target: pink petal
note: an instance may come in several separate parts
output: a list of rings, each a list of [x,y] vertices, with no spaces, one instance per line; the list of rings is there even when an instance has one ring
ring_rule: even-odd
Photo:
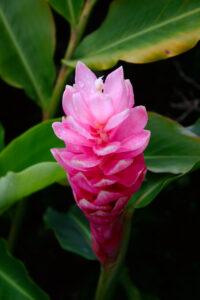
[[[99,165],[100,161],[95,156],[83,154],[74,154],[70,152],[65,149],[51,149],[51,151],[53,155],[60,164],[60,161],[63,166],[64,164],[65,169],[69,167],[76,170],[84,171]]]
[[[130,112],[130,110],[128,109],[125,110],[119,113],[112,116],[108,121],[105,127],[104,128],[105,131],[108,131],[118,126],[129,116]]]
[[[93,150],[96,155],[100,156],[104,156],[115,152],[119,149],[121,144],[118,142],[113,142],[115,143],[110,143],[105,146],[103,146],[97,145],[93,146]]]
[[[129,115],[121,125],[116,130],[111,133],[111,140],[118,140],[120,141],[142,130],[146,125],[148,118],[148,116],[146,110],[144,106],[138,106],[130,109],[130,113]]]
[[[143,132],[133,134],[132,136],[124,140],[122,146],[118,151],[119,152],[134,151],[140,149],[141,153],[145,149],[149,141],[150,137],[150,131],[146,130],[141,131]]]
[[[78,88],[82,89],[86,89],[90,93],[92,88],[94,91],[95,85],[95,80],[97,79],[95,74],[83,63],[79,61],[76,66],[75,77],[75,82],[78,87]]]
[[[86,138],[90,139],[94,139],[93,138],[90,133],[89,130],[89,126],[85,125],[87,124],[82,124],[77,121],[76,120],[76,119],[71,116],[68,116],[63,122],[63,124],[67,126],[70,129],[72,129],[80,134]]]
[[[75,91],[76,90],[72,87],[68,85],[67,85],[64,92],[62,100],[62,103],[63,109],[66,115],[75,115],[74,110],[73,103],[72,101],[73,95]]]
[[[95,211],[89,215],[88,216],[89,220],[93,222],[102,226],[106,224],[109,224],[110,226],[110,222],[112,222],[114,218],[118,216],[119,215],[118,212],[105,211],[101,210],[97,210]]]
[[[63,137],[65,134],[64,128],[61,122],[54,122],[52,125],[53,130],[57,137],[63,140]]]
[[[124,185],[128,187],[135,184],[135,183],[138,179],[143,171],[146,170],[146,166],[144,160],[143,155],[139,155],[141,156],[136,157],[133,162],[129,167],[125,169],[121,172],[117,174],[116,175],[117,178],[119,183]]]
[[[62,101],[63,107],[63,109],[66,115],[71,116],[72,116],[77,120],[80,122],[85,123],[87,124],[91,122],[91,116],[87,106],[81,93],[76,90],[75,88],[68,85],[67,85],[64,92]]]
[[[138,106],[134,108],[133,108],[131,113],[130,116],[130,122],[135,125],[132,127],[134,127],[132,132],[138,132],[146,126],[148,119],[148,115],[145,107],[143,106]]]
[[[112,212],[116,212],[116,211],[120,213],[121,211],[122,210],[123,210],[129,199],[127,198],[129,197],[122,197],[118,199],[112,211]]]
[[[107,120],[113,113],[113,107],[111,99],[109,97],[99,93],[92,96],[90,100],[89,107],[91,113],[95,119],[96,121],[96,123],[103,124],[107,121]]]
[[[116,180],[104,178],[101,179],[96,182],[92,184],[94,185],[92,186],[98,187],[102,187],[111,185],[115,183],[116,181]]]
[[[104,173],[104,174],[109,176],[117,173],[125,169],[132,164],[133,160],[134,159],[116,159],[112,158],[114,159],[107,159],[101,166],[102,170]]]
[[[82,172],[78,172],[77,174],[72,177],[72,180],[73,184],[74,184],[80,187],[80,188],[92,193],[97,193],[98,191],[99,190],[93,187],[91,183],[87,178]]]
[[[88,148],[83,145],[77,145],[68,143],[67,146],[67,151],[71,152],[75,154],[85,153],[83,152],[85,152],[85,148]]]
[[[134,105],[134,97],[133,88],[131,83],[129,79],[126,79],[125,82],[126,89],[127,93],[128,105],[129,108],[132,108]]]
[[[67,162],[69,166],[79,170],[83,170],[83,171],[96,166],[99,165],[100,161],[96,158],[91,156],[88,157],[87,155],[83,154],[76,154],[71,160]]]
[[[146,169],[144,169],[140,174],[138,178],[137,179],[137,180],[131,188],[131,194],[136,193],[141,186],[141,185],[144,180],[146,173]]]
[[[65,128],[64,124],[59,122],[54,122],[52,126],[56,135],[66,143],[66,145],[69,144],[81,145],[88,146],[92,146],[92,142],[87,139],[84,137],[80,135],[76,132],[70,129],[66,128]]]
[[[100,191],[100,192],[97,197],[95,201],[94,202],[95,204],[100,205],[105,205],[117,200],[120,196],[121,198],[121,194],[119,193],[107,191]]]
[[[124,68],[120,67],[119,68],[110,73],[106,78],[104,85],[104,93],[108,95],[112,98],[114,109],[115,107],[115,112],[119,112],[127,108],[128,108],[128,104],[126,100],[126,91],[124,78],[123,69]]]
[[[66,152],[65,148],[58,149],[54,148],[50,150],[52,151],[51,152],[54,157],[59,164],[66,170],[64,171],[68,171],[68,164],[67,166],[66,161],[67,160],[63,159],[63,156]],[[72,156],[72,153],[69,158],[69,160]]]
[[[93,211],[100,210],[106,210],[110,207],[108,206],[102,206],[102,205],[100,206],[90,202],[89,201],[85,199],[81,199],[78,203],[79,206],[82,210],[83,208],[83,211],[88,211],[95,210]]]
[[[74,110],[74,114],[71,115],[76,118],[79,121],[85,124],[89,124],[93,121],[89,110],[87,105],[84,100],[84,98],[82,94],[78,92],[77,92],[73,94],[72,101]]]

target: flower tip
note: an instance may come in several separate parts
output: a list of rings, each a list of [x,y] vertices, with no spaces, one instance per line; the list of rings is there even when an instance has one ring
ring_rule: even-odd
[[[77,61],[76,68],[76,74],[81,72],[82,73],[88,72],[91,73],[92,71],[88,68],[86,64],[85,64],[81,61]]]
[[[105,83],[105,90],[110,89],[109,86],[113,86],[114,83],[119,85],[124,79],[124,73],[123,68],[124,67],[120,66],[109,74],[108,75],[106,78]]]
[[[83,62],[79,61],[78,61],[76,65],[75,76],[75,82],[76,84],[85,83],[88,85],[87,83],[92,84],[94,84],[95,79],[96,81],[96,76]]]
[[[123,79],[124,79],[124,71],[122,66],[119,67],[115,70],[114,69],[113,74],[115,72],[115,74],[119,76]]]
[[[79,61],[77,61],[76,68],[86,67],[86,66],[83,62]]]

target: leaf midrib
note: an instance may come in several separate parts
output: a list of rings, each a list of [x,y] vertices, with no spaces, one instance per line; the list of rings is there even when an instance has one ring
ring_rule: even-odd
[[[0,271],[0,277],[2,277],[6,282],[17,290],[23,295],[27,297],[27,298],[31,300],[35,300],[36,299],[32,297],[23,289],[13,281],[1,270]]]
[[[71,216],[71,217],[78,226],[78,228],[79,226],[81,231],[82,229],[82,231],[85,235],[85,236],[87,239],[88,244],[90,244],[90,234],[87,229],[86,225],[81,222],[73,213]]]
[[[31,81],[35,91],[41,103],[44,103],[44,99],[40,89],[39,88],[38,89],[39,85],[35,79],[35,78],[27,61],[25,56],[23,56],[21,49],[21,48],[14,35],[12,29],[9,24],[6,18],[6,15],[5,17],[3,11],[0,7],[0,15],[2,19],[4,25],[10,38],[14,45],[16,51],[27,73],[30,80]]]
[[[157,182],[145,192],[135,201],[134,205],[136,206],[140,205],[142,201],[150,195],[151,195],[151,193],[155,190],[161,185],[161,189],[162,187],[162,186],[167,179],[168,178],[164,179],[164,180],[160,182],[160,181]]]
[[[111,44],[106,47],[102,48],[97,51],[93,52],[89,52],[90,56],[92,54],[98,54],[104,51],[119,45],[121,44],[137,37],[145,34],[151,31],[156,30],[167,25],[172,22],[176,22],[180,20],[188,17],[192,15],[200,12],[200,8],[198,8],[186,13],[185,13],[181,15],[167,20],[156,25],[153,25],[149,27],[146,29],[140,31],[122,39],[121,40],[119,39],[115,42]]]
[[[66,3],[68,7],[71,18],[73,24],[75,24],[75,20],[76,22],[75,17],[75,16],[72,3],[71,0],[67,0]]]

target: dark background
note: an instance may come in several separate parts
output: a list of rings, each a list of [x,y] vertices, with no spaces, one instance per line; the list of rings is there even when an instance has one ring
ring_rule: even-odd
[[[136,286],[142,291],[156,296],[162,300],[169,300],[200,299],[200,248],[199,243],[200,223],[199,219],[200,209],[199,172],[196,171],[173,184],[160,194],[148,207],[136,211],[133,223],[133,228],[126,263],[129,269],[130,275]],[[88,261],[76,255],[62,250],[51,231],[47,230],[43,222],[43,215],[49,205],[65,212],[73,202],[71,189],[57,185],[53,185],[47,189],[32,195],[28,202],[21,230],[15,250],[15,255],[24,262],[32,277],[50,296],[54,300],[61,300],[92,299],[99,273],[99,266],[97,262]],[[155,111],[178,121],[185,126],[193,124],[200,115],[200,44],[191,50],[179,56],[163,61],[142,65],[128,64],[120,61],[118,65],[123,65],[126,78],[130,78],[134,88],[136,105],[145,105],[149,111]],[[41,113],[38,107],[25,95],[24,91],[15,89],[0,81],[1,101],[0,120],[6,131],[6,143],[35,124],[41,121]],[[69,34],[69,29],[63,19],[54,13],[57,27],[57,47],[55,57],[55,61],[59,69],[59,62],[64,53],[65,47]],[[98,3],[87,27],[86,34],[90,33],[100,25],[107,12],[109,1],[103,0]],[[0,234],[6,238],[8,234],[10,225],[10,219],[13,215],[14,208],[0,218]],[[118,299],[126,299],[124,292],[119,286]],[[98,74],[107,74],[110,70]],[[61,109],[57,115],[62,115]]]

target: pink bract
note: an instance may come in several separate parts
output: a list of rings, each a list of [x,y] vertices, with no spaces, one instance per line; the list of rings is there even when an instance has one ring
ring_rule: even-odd
[[[97,78],[93,72],[82,63],[78,62],[76,68],[75,79],[75,83],[72,87],[67,85],[63,97],[63,108],[67,117],[63,117],[62,122],[57,122],[53,123],[53,128],[56,135],[63,140],[66,146],[62,149],[52,149],[52,154],[58,162],[67,172],[69,181],[73,190],[74,196],[77,204],[87,217],[90,223],[92,238],[92,245],[93,249],[101,263],[105,265],[114,262],[118,253],[123,232],[123,214],[124,208],[132,195],[139,189],[146,173],[146,167],[143,155],[143,152],[148,144],[150,136],[150,131],[143,129],[146,125],[148,118],[146,110],[144,106],[140,106],[134,107],[134,100],[133,89],[130,81],[124,79],[123,68],[121,67],[112,72],[106,77],[105,82],[101,77]]]

